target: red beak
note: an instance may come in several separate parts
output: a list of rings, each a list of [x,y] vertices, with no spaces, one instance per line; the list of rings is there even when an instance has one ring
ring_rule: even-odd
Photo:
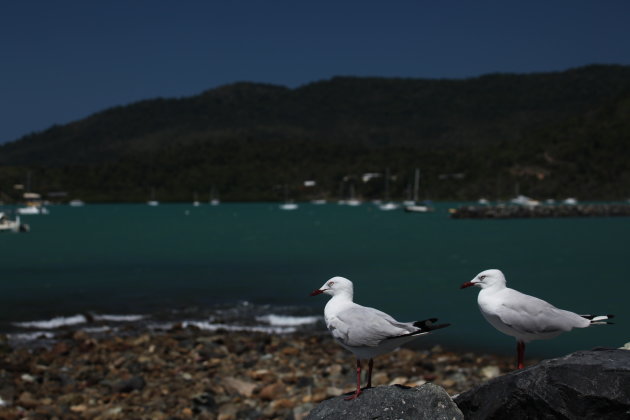
[[[467,282],[463,283],[460,287],[460,289],[462,289],[473,286],[476,284],[471,282],[470,282]]]
[[[323,290],[317,289],[315,290],[309,294],[311,295],[309,296],[315,296],[323,293]]]

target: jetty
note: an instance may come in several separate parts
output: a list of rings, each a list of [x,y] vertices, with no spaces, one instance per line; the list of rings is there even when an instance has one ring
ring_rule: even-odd
[[[457,219],[500,219],[523,218],[556,218],[579,217],[611,217],[630,216],[630,204],[615,203],[611,204],[590,204],[562,205],[540,205],[532,206],[510,205],[498,205],[494,206],[482,205],[470,205],[449,209],[450,218]]]

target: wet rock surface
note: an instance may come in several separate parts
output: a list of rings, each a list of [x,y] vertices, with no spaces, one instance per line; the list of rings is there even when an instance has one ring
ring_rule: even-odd
[[[514,420],[527,419],[630,419],[630,351],[619,349],[597,349],[592,351],[579,351],[560,358],[547,360],[523,370],[513,372],[492,380],[456,397],[455,401],[464,414],[466,419],[507,419]]]
[[[333,398],[320,403],[308,416],[306,420],[362,419],[396,420],[400,419],[429,420],[463,420],[464,416],[444,389],[436,385],[428,383],[419,387],[413,388],[398,385],[378,387],[364,390],[358,399],[346,401],[344,396]]]
[[[260,333],[209,332],[187,327],[123,337],[95,338],[83,332],[77,333],[47,349],[6,349],[0,359],[0,418],[9,420],[26,418],[39,419],[201,419],[224,420],[249,419],[304,419],[321,401],[353,391],[356,383],[355,357],[334,342],[327,333],[306,335],[269,335]],[[397,384],[412,387],[435,383],[452,395],[465,391],[489,379],[512,370],[513,358],[446,351],[437,346],[431,349],[413,350],[404,348],[375,359],[373,386]]]

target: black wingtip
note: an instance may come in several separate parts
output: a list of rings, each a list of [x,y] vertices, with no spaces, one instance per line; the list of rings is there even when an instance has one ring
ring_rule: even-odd
[[[430,319],[419,321],[414,322],[413,325],[414,326],[421,329],[421,331],[426,332],[435,330],[447,327],[451,325],[447,323],[435,325],[434,323],[439,319],[436,318],[430,318]]]

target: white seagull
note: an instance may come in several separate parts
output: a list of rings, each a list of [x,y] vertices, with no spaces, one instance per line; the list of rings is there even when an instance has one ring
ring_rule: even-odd
[[[353,302],[353,285],[351,281],[342,277],[332,277],[321,288],[314,291],[309,295],[314,296],[324,293],[333,296],[326,305],[324,310],[326,326],[339,344],[353,353],[357,360],[357,391],[345,400],[351,400],[357,398],[361,392],[361,360],[369,360],[368,367],[367,384],[366,388],[371,388],[371,377],[374,357],[387,353],[414,339],[431,331],[449,326],[450,324],[433,325],[437,318],[414,322],[399,322],[389,315],[376,309],[359,305]]]
[[[606,321],[614,315],[603,315],[599,316],[587,315],[579,315],[575,313],[557,308],[545,301],[535,297],[527,295],[507,287],[504,275],[500,270],[490,269],[480,273],[472,280],[461,285],[461,289],[476,285],[482,289],[478,295],[478,302],[481,313],[490,324],[500,331],[517,339],[517,369],[522,369],[525,349],[525,344],[532,340],[553,338],[574,328],[583,328],[593,325],[612,324]]]

